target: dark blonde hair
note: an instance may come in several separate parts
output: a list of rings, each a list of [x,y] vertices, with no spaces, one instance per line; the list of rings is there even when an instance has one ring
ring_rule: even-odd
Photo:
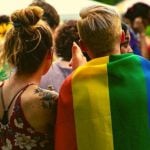
[[[3,53],[1,57],[4,61],[9,63],[15,67],[17,68],[17,73],[25,74],[29,74],[33,73],[38,69],[46,55],[51,50],[52,44],[52,38],[51,31],[47,24],[43,21],[40,20],[40,18],[43,14],[43,10],[41,8],[37,7],[33,6],[35,7],[30,7],[23,9],[15,11],[11,16],[11,20],[13,24],[13,26],[7,34],[6,36],[6,40],[4,44],[4,49]]]
[[[111,8],[110,8],[103,6],[97,5],[99,6],[92,6],[81,10],[80,15],[81,19],[79,19],[77,23],[80,37],[87,47],[93,53],[95,57],[103,56],[112,51],[114,47],[115,42],[120,39],[121,31],[121,22],[120,17],[116,11]]]

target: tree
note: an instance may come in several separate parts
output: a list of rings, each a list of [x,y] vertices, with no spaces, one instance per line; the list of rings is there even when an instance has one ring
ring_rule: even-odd
[[[94,1],[105,3],[110,5],[114,5],[120,2],[121,1],[123,0],[96,0]]]

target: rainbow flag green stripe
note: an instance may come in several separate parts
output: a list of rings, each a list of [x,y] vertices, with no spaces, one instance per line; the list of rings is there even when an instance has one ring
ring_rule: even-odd
[[[123,55],[116,55],[109,57],[98,58],[89,62],[84,66],[77,69],[74,73],[72,77],[72,87],[73,105],[75,125],[77,148],[79,150],[150,150],[150,136],[149,115],[149,111],[150,97],[148,93],[148,89],[150,89],[150,63],[148,63],[141,57],[135,55],[129,54]]]
[[[113,133],[114,149],[117,150],[148,150],[150,147],[150,141],[149,143],[150,135],[150,130],[148,120],[148,101],[147,88],[145,76],[142,64],[143,59],[139,57],[135,57],[131,56],[133,57],[127,57],[124,62],[121,59],[121,63],[116,63],[114,61],[116,58],[111,57],[108,66],[109,93],[110,97],[111,115]],[[117,72],[114,78],[114,76],[110,76],[116,69],[117,67]],[[115,64],[110,63],[114,62]]]

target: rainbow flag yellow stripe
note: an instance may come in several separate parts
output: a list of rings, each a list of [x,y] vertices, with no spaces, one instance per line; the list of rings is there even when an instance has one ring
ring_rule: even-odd
[[[150,146],[150,93],[150,63],[143,58],[132,54],[126,54],[122,55],[113,55],[109,57],[98,58],[89,62],[84,66],[78,68],[64,83],[61,90],[58,105],[57,117],[56,121],[55,148],[57,150],[149,150]]]
[[[94,150],[106,149],[107,148],[109,150],[113,150],[112,131],[110,106],[108,86],[107,67],[107,62],[109,61],[109,57],[106,57],[100,60],[105,65],[99,66],[95,66],[95,64],[99,63],[98,60],[90,63],[84,67],[81,68],[76,71],[73,75],[72,89],[74,93],[78,92],[78,94],[73,94],[73,101],[75,120],[78,148],[80,150],[91,150],[91,146]],[[102,80],[100,81],[104,83],[103,84],[99,84],[98,80]],[[84,99],[82,99],[82,94],[84,97]],[[80,86],[82,88],[79,90]],[[102,99],[104,100],[99,100]]]

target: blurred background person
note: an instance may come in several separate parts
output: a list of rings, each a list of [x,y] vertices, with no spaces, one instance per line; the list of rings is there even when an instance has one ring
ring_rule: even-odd
[[[1,130],[0,139],[0,146],[2,150],[11,149],[15,150],[18,149],[25,149],[48,150],[53,149],[53,145],[55,117],[55,111],[58,94],[53,91],[44,90],[38,87],[42,75],[47,72],[52,62],[53,51],[52,50],[52,35],[51,30],[47,24],[40,19],[43,14],[43,10],[39,7],[29,7],[24,9],[18,10],[11,14],[11,20],[13,25],[11,29],[7,32],[4,44],[4,49],[0,58],[2,60],[9,63],[14,69],[8,80],[1,83],[0,88],[0,132]]]
[[[150,43],[147,36],[146,37],[145,31],[148,25],[150,25],[150,6],[141,2],[137,2],[139,3],[135,3],[134,5],[127,9],[127,10],[123,16],[123,20],[129,24],[132,30],[131,33],[131,39],[130,43],[134,53],[140,55],[144,56],[144,57],[149,59],[150,58],[149,47]]]
[[[60,17],[57,11],[54,6],[53,6],[44,0],[33,0],[33,2],[28,6],[37,6],[43,9],[44,11],[42,18],[42,20],[46,21],[47,25],[48,24],[52,31],[53,37],[55,33],[55,30],[58,26],[60,22]],[[53,55],[54,55],[53,57],[55,61],[57,59],[57,57],[55,50]]]
[[[42,17],[42,20],[46,21],[52,30],[53,31],[55,31],[56,27],[59,25],[60,21],[60,17],[56,9],[51,5],[44,0],[33,0],[33,2],[29,5],[32,6],[37,6],[41,7],[44,11],[44,13]]]
[[[129,28],[127,24],[123,23],[120,25],[122,25],[122,29],[124,33],[123,38],[121,41],[120,48],[120,50],[122,54],[125,53],[129,53],[133,52],[133,51],[130,45],[130,40],[131,38]]]
[[[78,43],[79,39],[79,35],[77,29],[77,21],[75,20],[68,20],[59,26],[56,30],[54,42],[55,44],[54,49],[55,49],[58,60],[55,61],[52,66],[46,74],[42,77],[40,85],[43,88],[54,87],[52,88],[58,92],[63,81],[72,71],[72,69],[69,65],[70,60],[72,56],[72,50],[71,52],[72,46],[72,45],[74,41]]]

